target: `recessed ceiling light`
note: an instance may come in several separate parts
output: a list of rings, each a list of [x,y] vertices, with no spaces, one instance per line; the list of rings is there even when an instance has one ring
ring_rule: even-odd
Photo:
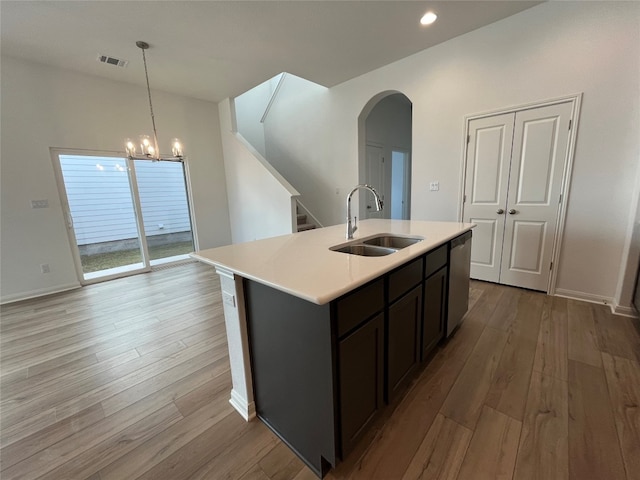
[[[428,12],[421,18],[420,23],[423,25],[429,25],[435,22],[437,18],[436,14],[432,12]]]

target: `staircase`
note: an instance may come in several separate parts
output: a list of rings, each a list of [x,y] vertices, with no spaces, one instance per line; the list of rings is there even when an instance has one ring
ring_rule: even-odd
[[[314,229],[317,227],[314,223],[308,223],[307,215],[305,214],[301,214],[297,209],[297,231],[299,232]]]

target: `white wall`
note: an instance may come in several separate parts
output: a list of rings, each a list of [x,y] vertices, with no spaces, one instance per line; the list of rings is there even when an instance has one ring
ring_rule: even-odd
[[[110,151],[123,151],[123,138],[152,133],[145,88],[79,74],[2,56],[1,144],[1,299],[7,301],[69,288],[78,284],[55,179],[49,147]],[[217,106],[212,103],[153,91],[155,112],[162,151],[168,151],[170,138],[179,136],[185,143],[199,248],[207,248],[230,243],[230,232]],[[31,199],[48,199],[50,207],[46,209],[30,209]],[[40,274],[40,264],[50,264],[50,274]]]
[[[218,104],[222,137],[232,238],[233,244],[292,233],[295,231],[295,199],[299,194],[242,136],[237,133],[233,118],[232,103],[227,99]]]
[[[411,149],[411,105],[408,99],[399,94],[395,94],[386,97],[378,102],[366,119],[366,141],[389,146],[389,152],[392,147],[398,147],[407,149]]]
[[[341,152],[333,153],[333,144],[332,126],[329,121],[331,108],[329,89],[291,74],[286,74],[275,101],[272,105],[264,124],[266,153],[266,157],[276,170],[293,185],[300,194],[305,207],[324,225],[339,223],[339,221],[325,222],[330,219],[335,208],[334,200],[340,199],[345,200],[341,194],[331,193],[335,198],[327,198],[341,172],[335,170],[336,166],[350,163],[348,157]],[[344,187],[351,184],[350,180]]]
[[[394,94],[386,97],[379,101],[368,115],[365,122],[366,142],[382,147],[384,159],[385,181],[384,189],[385,195],[385,203],[382,214],[382,218],[391,218],[391,212],[394,207],[392,196],[392,152],[394,148],[411,151],[412,143],[411,139],[412,129],[411,102],[401,94]],[[366,172],[361,168],[359,182],[363,183],[366,179]],[[365,205],[364,195],[360,195],[360,209]],[[402,196],[397,196],[396,201],[402,203]],[[398,187],[402,190],[402,180]],[[400,211],[403,207],[399,205]]]
[[[241,134],[263,157],[266,157],[264,127],[261,121],[264,115],[280,79],[283,74],[279,74],[271,79],[264,82],[234,99],[237,132]]]
[[[272,108],[266,130],[267,154],[273,145],[288,156],[299,160],[297,188],[305,195],[305,203],[325,225],[345,222],[344,192],[358,182],[358,116],[371,98],[383,91],[402,91],[413,103],[412,219],[457,220],[462,172],[464,116],[577,93],[584,93],[557,288],[585,299],[613,301],[626,257],[624,245],[629,231],[630,211],[640,151],[638,133],[640,126],[640,3],[603,1],[599,2],[548,2],[384,67],[323,92],[305,90],[286,81],[278,97],[287,101]],[[440,181],[439,192],[428,191],[429,181]]]

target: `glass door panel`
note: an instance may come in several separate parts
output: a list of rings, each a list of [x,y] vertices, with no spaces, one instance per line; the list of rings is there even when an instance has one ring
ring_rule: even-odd
[[[185,178],[184,165],[180,162],[155,162],[143,160],[135,160],[134,165],[139,198],[151,266],[187,258],[188,254],[194,251],[193,237]]]
[[[126,159],[122,158],[72,155],[58,155],[71,218],[71,224],[79,252],[84,280],[90,280],[148,268],[145,264]]]

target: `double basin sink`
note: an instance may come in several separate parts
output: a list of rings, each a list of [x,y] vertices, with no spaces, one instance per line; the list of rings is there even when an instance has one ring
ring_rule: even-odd
[[[423,237],[411,236],[402,236],[387,234],[378,234],[373,236],[330,247],[330,250],[342,253],[369,257],[378,256],[385,256],[396,252],[399,250],[415,244],[422,241]]]

